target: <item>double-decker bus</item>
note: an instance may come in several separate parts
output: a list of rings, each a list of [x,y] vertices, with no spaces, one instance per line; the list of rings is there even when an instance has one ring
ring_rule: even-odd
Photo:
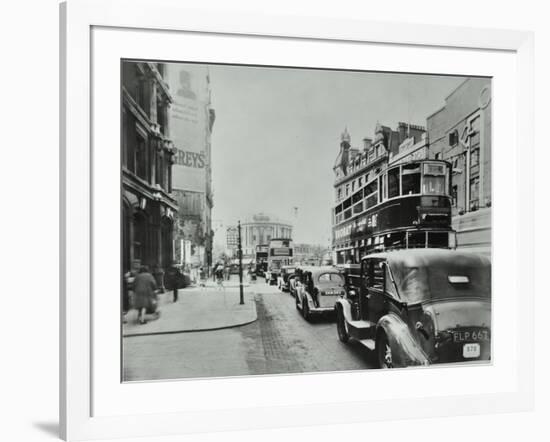
[[[266,282],[271,285],[276,284],[282,266],[293,264],[293,250],[294,248],[292,239],[286,238],[274,238],[269,241],[268,249],[267,268],[265,275]]]
[[[338,201],[333,211],[333,249],[337,264],[353,268],[367,254],[384,250],[414,248],[456,248],[456,235],[451,226],[451,164],[441,160],[418,160],[389,166],[378,173],[350,195]]]
[[[268,261],[268,257],[269,245],[256,245],[255,250],[255,272],[257,276],[263,277],[267,269]]]

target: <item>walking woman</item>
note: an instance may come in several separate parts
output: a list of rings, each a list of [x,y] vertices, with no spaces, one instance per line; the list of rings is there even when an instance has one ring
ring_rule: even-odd
[[[138,320],[140,324],[146,324],[145,315],[147,310],[154,302],[156,283],[155,279],[149,271],[147,266],[142,266],[138,274],[134,280],[134,306],[138,311]]]

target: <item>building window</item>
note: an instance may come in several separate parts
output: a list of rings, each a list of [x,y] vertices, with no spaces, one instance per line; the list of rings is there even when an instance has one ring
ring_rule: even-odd
[[[148,176],[147,171],[147,156],[146,141],[141,135],[137,134],[136,137],[135,162],[134,170],[136,171],[137,176],[143,179],[147,180]]]
[[[358,187],[362,187],[362,177],[359,177],[358,180]]]
[[[479,177],[476,177],[470,180],[470,210],[473,211],[478,209],[479,207]]]
[[[458,203],[458,187],[457,185],[453,185],[452,188],[452,203],[453,207],[457,207]]]
[[[355,188],[355,180],[353,180],[352,183],[351,191],[354,192]]]
[[[458,132],[456,129],[450,133],[449,134],[449,145],[452,146],[456,146],[458,143],[459,138],[458,133]]]
[[[479,156],[480,154],[479,147],[474,150],[471,151],[471,167],[474,167],[479,165]]]
[[[347,197],[349,194],[349,184],[346,184],[345,191],[345,196]]]
[[[337,198],[339,201],[342,197],[342,189],[340,188],[338,188],[337,193]]]
[[[436,154],[435,152],[435,159],[437,160],[441,159],[441,152],[437,152]]]

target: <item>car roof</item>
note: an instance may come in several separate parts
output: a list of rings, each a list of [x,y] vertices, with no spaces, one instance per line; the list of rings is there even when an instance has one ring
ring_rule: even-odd
[[[387,260],[390,265],[404,265],[408,267],[428,267],[436,263],[441,264],[454,262],[458,259],[472,261],[477,261],[481,264],[490,264],[490,258],[482,254],[460,250],[420,248],[418,249],[409,249],[381,252],[368,255],[362,258],[362,260],[377,258]]]
[[[310,272],[314,275],[318,275],[322,273],[342,273],[342,270],[334,266],[301,266],[300,269],[304,271]]]

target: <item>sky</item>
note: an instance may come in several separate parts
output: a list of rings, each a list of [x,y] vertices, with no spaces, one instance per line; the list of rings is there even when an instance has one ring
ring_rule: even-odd
[[[458,77],[257,67],[210,65],[211,95],[216,117],[212,135],[212,182],[214,194],[213,227],[216,232],[215,243],[223,244],[225,227],[260,211],[288,221],[294,226],[294,242],[329,245],[331,234],[331,211],[334,201],[334,177],[332,168],[339,150],[340,136],[346,127],[351,136],[352,147],[361,147],[364,136],[372,139],[377,122],[395,129],[400,121],[425,126],[427,117],[444,105],[444,100],[465,78]]]

